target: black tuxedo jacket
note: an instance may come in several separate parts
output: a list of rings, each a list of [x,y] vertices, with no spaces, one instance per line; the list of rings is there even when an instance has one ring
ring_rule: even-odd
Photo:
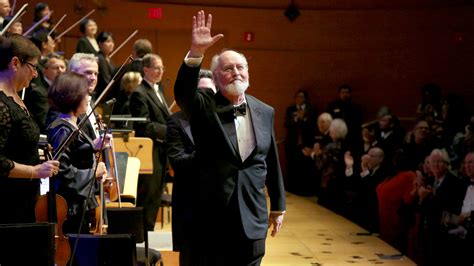
[[[170,163],[174,170],[172,198],[172,207],[173,217],[172,221],[173,251],[179,251],[191,232],[192,227],[191,223],[193,215],[191,200],[194,196],[195,188],[197,184],[197,166],[195,162],[195,150],[194,143],[189,123],[183,112],[178,112],[168,117],[167,125],[166,143],[168,158]]]
[[[36,83],[31,85],[31,89],[26,98],[25,96],[25,103],[31,115],[39,127],[42,134],[46,133],[46,118],[49,110],[48,95],[49,84],[45,81],[43,77],[40,77]]]
[[[134,122],[134,128],[137,137],[146,137],[151,138],[154,142],[154,156],[159,156],[159,161],[154,157],[154,168],[158,166],[161,171],[166,164],[166,153],[164,144],[166,133],[166,123],[169,113],[166,106],[160,102],[153,88],[144,80],[137,88],[131,95],[129,104],[130,112],[133,117],[145,117],[150,120],[146,122]]]
[[[217,233],[227,233],[218,230],[239,230],[239,228],[229,228],[224,225],[230,222],[222,218],[230,214],[234,218],[231,222],[237,223],[248,239],[261,239],[266,237],[268,226],[268,218],[267,205],[264,188],[266,184],[270,200],[271,210],[276,211],[285,210],[285,194],[273,128],[274,124],[274,112],[273,108],[247,94],[246,99],[249,111],[247,115],[251,117],[256,142],[256,146],[248,158],[242,161],[239,152],[232,104],[220,93],[215,94],[209,90],[197,90],[199,67],[189,67],[183,63],[179,71],[175,86],[175,97],[178,104],[190,118],[190,122],[196,148],[196,159],[199,166],[198,183],[198,196],[197,201],[201,206],[199,214],[206,220],[201,225]]]

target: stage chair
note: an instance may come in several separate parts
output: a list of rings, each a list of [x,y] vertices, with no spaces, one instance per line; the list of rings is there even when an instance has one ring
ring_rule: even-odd
[[[165,208],[167,208],[168,224],[171,220],[171,210],[172,200],[172,196],[169,192],[169,190],[166,183],[165,184],[164,190],[161,197],[161,202],[160,206],[161,212],[161,227],[163,230],[164,224],[164,216]]]
[[[124,266],[135,266],[137,263],[136,246],[134,237],[130,234],[110,234],[102,235],[80,234],[68,234],[68,238],[72,253],[74,250],[74,256],[70,258],[73,260],[72,265],[79,266],[101,266],[105,265]],[[35,264],[25,264],[28,265],[37,265]],[[26,265],[24,264],[15,264],[18,265]],[[71,261],[67,264],[70,265]]]
[[[135,237],[136,243],[145,243],[145,247],[137,247],[137,265],[149,265],[153,266],[158,263],[162,266],[164,265],[160,251],[150,248],[149,249],[148,238],[148,233],[145,228],[144,223],[144,215],[142,207],[130,208],[126,207],[124,208],[112,208],[107,210],[108,222],[108,234],[131,234]]]
[[[122,203],[122,207],[135,207],[136,203],[137,193],[138,178],[140,169],[140,165],[141,163],[139,159],[135,157],[128,157],[126,166],[125,177],[121,183],[120,182],[121,188],[121,195],[120,195]],[[106,207],[119,207],[119,203],[117,202],[108,202]]]

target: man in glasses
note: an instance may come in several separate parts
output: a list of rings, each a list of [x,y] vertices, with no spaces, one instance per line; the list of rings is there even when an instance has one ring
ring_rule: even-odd
[[[268,228],[272,227],[271,235],[275,236],[281,228],[286,207],[283,180],[278,159],[274,130],[274,108],[245,93],[249,85],[248,63],[245,56],[233,50],[225,50],[212,58],[211,67],[218,92],[198,90],[197,85],[199,70],[206,50],[215,44],[223,35],[211,36],[212,15],[206,19],[202,10],[193,19],[191,48],[179,71],[175,86],[176,101],[189,118],[196,149],[196,161],[198,166],[194,191],[191,197],[195,216],[192,219],[191,265],[260,265],[265,252],[265,240]],[[270,214],[267,210],[265,186],[270,198]]]
[[[144,75],[142,82],[131,95],[129,104],[130,112],[133,117],[144,117],[148,118],[148,122],[134,122],[134,128],[137,137],[147,137],[153,139],[153,173],[150,175],[141,174],[139,177],[137,193],[137,206],[143,206],[145,213],[145,223],[147,231],[153,231],[155,224],[157,213],[160,206],[162,190],[163,190],[163,179],[166,169],[166,162],[167,156],[164,144],[166,132],[166,121],[169,115],[168,106],[162,91],[161,83],[164,71],[164,67],[163,62],[160,56],[156,54],[147,54],[142,59]]]

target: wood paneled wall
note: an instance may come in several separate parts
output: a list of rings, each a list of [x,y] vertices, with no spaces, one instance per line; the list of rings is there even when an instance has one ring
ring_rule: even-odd
[[[319,111],[323,111],[328,102],[337,96],[337,85],[347,82],[353,86],[353,99],[363,108],[365,120],[372,120],[379,106],[388,105],[398,116],[412,116],[420,99],[420,87],[427,82],[434,82],[440,85],[444,94],[451,93],[461,94],[469,105],[474,98],[474,5],[447,8],[336,10],[300,10],[301,15],[292,23],[283,14],[284,10],[266,9],[205,8],[214,15],[213,33],[222,33],[226,36],[206,57],[204,67],[209,67],[210,55],[226,47],[236,48],[246,54],[249,62],[251,87],[248,91],[276,108],[276,132],[278,140],[284,139],[283,117],[286,107],[293,102],[293,95],[297,89],[304,88],[310,92],[311,101]],[[97,8],[97,3],[103,3],[107,9],[98,11],[92,16],[97,22],[100,30],[113,31],[117,46],[135,29],[139,30],[138,38],[149,38],[154,45],[154,50],[162,56],[166,69],[164,78],[170,82],[165,91],[172,101],[172,89],[177,71],[190,44],[191,17],[201,8],[197,6],[183,5],[162,5],[158,3],[143,3],[115,0],[87,1],[50,1],[54,14],[53,19],[59,19],[63,13],[69,14],[63,25],[63,29],[91,9]],[[80,35],[79,30],[75,29],[63,39],[60,47],[69,57],[74,51],[76,42]],[[148,8],[161,7],[164,15],[161,20],[151,20],[147,18]],[[119,65],[131,51],[132,41],[112,58]],[[248,43],[243,41],[243,33],[249,31],[255,33],[255,41]],[[74,3],[82,5],[83,13],[74,13]],[[31,13],[23,20],[31,22]]]

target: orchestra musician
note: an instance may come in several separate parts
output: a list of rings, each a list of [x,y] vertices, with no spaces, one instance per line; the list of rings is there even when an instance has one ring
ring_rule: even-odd
[[[84,36],[80,38],[77,44],[76,49],[76,53],[84,53],[98,55],[99,51],[99,46],[96,40],[95,34],[96,36],[98,29],[97,25],[95,21],[89,18],[85,18],[87,19],[82,20],[80,24],[80,30],[81,32]]]
[[[101,136],[93,140],[81,130],[72,143],[59,158],[60,166],[56,181],[57,193],[66,199],[68,206],[68,215],[63,228],[64,233],[88,233],[89,229],[87,226],[79,227],[83,211],[86,211],[85,216],[85,221],[90,221],[90,214],[89,210],[93,210],[98,206],[98,202],[94,196],[96,191],[97,186],[96,182],[107,174],[106,165],[102,162],[97,162],[95,154],[99,150],[106,147],[110,136],[106,135],[104,146],[102,143],[103,139]],[[62,144],[78,127],[78,117],[85,114],[88,108],[88,98],[89,98],[87,77],[73,72],[67,72],[58,76],[49,90],[48,95],[50,102],[61,114],[49,125],[48,138],[48,142],[53,146],[53,150],[57,151]]]
[[[17,92],[28,86],[31,80],[38,75],[37,66],[40,52],[32,42],[20,35],[12,35],[7,38],[0,37],[0,160],[0,193],[1,207],[0,224],[35,222],[35,204],[39,191],[40,178],[45,178],[57,173],[59,162],[53,160],[40,163],[38,151],[39,129]]]

